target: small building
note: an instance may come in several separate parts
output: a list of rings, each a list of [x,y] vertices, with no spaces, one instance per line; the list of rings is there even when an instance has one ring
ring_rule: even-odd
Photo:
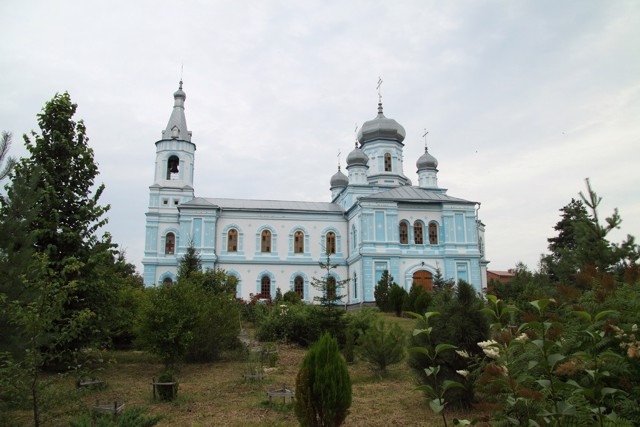
[[[487,270],[487,283],[490,283],[493,279],[501,283],[506,284],[510,282],[515,276],[514,270],[510,269],[506,271],[491,270]]]

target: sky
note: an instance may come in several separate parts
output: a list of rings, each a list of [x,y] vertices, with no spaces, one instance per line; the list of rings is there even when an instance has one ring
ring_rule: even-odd
[[[55,94],[68,91],[78,107],[76,118],[84,120],[100,173],[96,181],[107,186],[101,200],[111,205],[107,230],[141,272],[149,186],[153,183],[156,144],[170,116],[179,79],[184,81],[187,123],[196,147],[195,196],[279,200],[330,201],[329,180],[354,146],[356,127],[377,116],[378,78],[385,115],[398,121],[406,130],[403,171],[417,185],[416,160],[424,151],[426,128],[429,152],[439,160],[438,184],[452,196],[480,202],[479,217],[486,226],[485,240],[489,269],[505,270],[522,262],[535,271],[563,207],[585,190],[585,177],[601,197],[600,216],[609,216],[617,207],[624,222],[610,237],[617,243],[628,234],[640,236],[640,2],[619,0],[451,1],[359,1],[309,0],[169,1],[3,0],[0,4],[0,129],[14,133],[12,155],[26,156],[22,134],[39,131],[36,116]]]

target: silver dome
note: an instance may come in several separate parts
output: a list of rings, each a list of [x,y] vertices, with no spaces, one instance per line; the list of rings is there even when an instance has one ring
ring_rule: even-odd
[[[428,153],[427,149],[425,149],[425,153],[417,160],[416,164],[418,171],[425,169],[436,169],[438,165],[438,161],[435,157]]]
[[[340,187],[346,187],[348,184],[348,180],[347,176],[342,173],[340,169],[341,168],[338,168],[338,172],[333,175],[330,180],[330,186],[331,188]]]
[[[367,142],[377,139],[395,140],[402,143],[405,138],[406,134],[404,127],[397,122],[396,120],[387,118],[384,116],[381,102],[378,105],[378,114],[375,118],[364,123],[358,133],[357,138],[360,144],[363,145]]]
[[[350,152],[346,159],[347,167],[348,168],[351,166],[367,166],[369,160],[368,156],[359,148],[357,147],[352,151]]]

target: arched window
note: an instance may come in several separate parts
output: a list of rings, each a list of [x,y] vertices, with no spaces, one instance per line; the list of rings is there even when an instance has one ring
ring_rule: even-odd
[[[336,236],[334,232],[328,232],[326,235],[326,253],[329,254],[335,254],[336,252]]]
[[[227,252],[237,252],[238,244],[238,232],[237,230],[233,228],[228,230],[227,245]]]
[[[384,170],[385,172],[389,172],[392,171],[392,163],[391,154],[389,153],[385,153],[384,156]]]
[[[177,156],[173,155],[174,156],[170,156],[167,162],[167,166],[166,177],[167,180],[176,179],[178,178],[179,168],[179,159]]]
[[[435,222],[431,222],[428,227],[429,239],[429,243],[432,245],[437,245],[438,243],[438,226]]]
[[[165,238],[165,254],[174,254],[175,252],[175,234],[171,232],[167,234]]]
[[[331,276],[330,275],[327,279],[327,298],[330,299],[335,299],[337,295],[336,294],[337,288],[336,281],[335,277]]]
[[[296,276],[294,280],[294,290],[298,295],[301,299],[304,299],[304,279],[300,276]]]
[[[400,244],[408,244],[408,226],[406,222],[402,221],[399,225],[399,236]]]
[[[417,221],[414,224],[414,240],[415,244],[422,244],[424,243],[423,234],[423,225],[421,222]]]
[[[304,253],[304,233],[299,230],[294,233],[294,253]]]
[[[261,281],[261,292],[260,292],[263,298],[270,298],[271,296],[271,281],[270,277],[265,275],[266,276],[262,276]]]
[[[162,282],[163,285],[169,285],[173,284],[173,281],[171,277],[165,277]]]
[[[263,230],[261,234],[261,252],[266,253],[270,253],[271,251],[271,232],[268,230]]]

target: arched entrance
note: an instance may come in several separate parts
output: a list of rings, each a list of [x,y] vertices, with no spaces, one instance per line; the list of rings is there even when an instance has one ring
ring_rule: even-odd
[[[427,291],[431,292],[433,288],[433,277],[431,273],[425,270],[417,270],[413,275],[413,286],[421,286]]]

